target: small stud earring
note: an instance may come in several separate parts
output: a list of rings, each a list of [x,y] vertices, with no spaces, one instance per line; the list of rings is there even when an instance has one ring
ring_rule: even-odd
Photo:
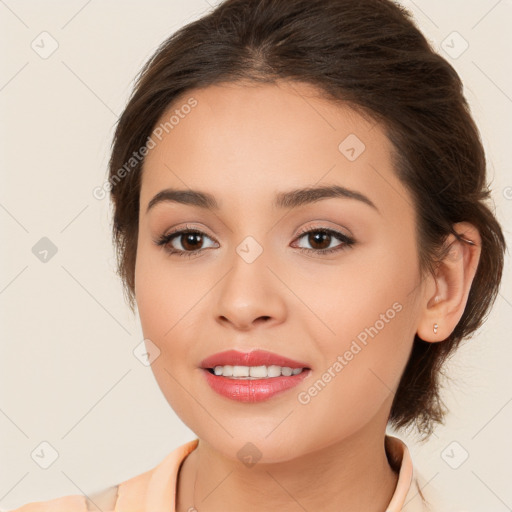
[[[438,325],[436,322],[433,326],[433,330],[434,334],[437,334]]]

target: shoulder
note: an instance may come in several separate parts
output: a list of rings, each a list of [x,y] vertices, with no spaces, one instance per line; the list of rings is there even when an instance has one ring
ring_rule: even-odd
[[[175,489],[177,473],[181,463],[188,454],[195,449],[198,443],[198,438],[178,447],[170,453],[154,467],[120,483],[89,495],[70,495],[46,501],[32,502],[15,509],[5,512],[86,512],[93,511],[112,512],[116,511],[143,512],[146,504],[162,498],[168,499],[169,483]]]
[[[79,495],[69,495],[45,501],[33,502],[29,503],[8,512],[87,512],[91,510],[103,510],[104,512],[113,511],[116,505],[119,485],[115,485],[104,489],[89,496]]]
[[[142,501],[146,494],[146,487],[153,469],[125,481],[120,484],[109,487],[88,495],[69,495],[45,501],[32,502],[7,512],[84,512],[101,510],[104,512],[110,512],[119,508],[119,502],[122,501],[125,505],[128,501],[133,512],[140,510],[135,506],[140,506],[142,511]]]
[[[81,495],[70,495],[42,502],[41,501],[28,503],[18,508],[8,511],[9,512],[86,512],[88,511],[85,497]]]
[[[49,500],[28,503],[18,508],[6,511],[7,512],[86,512],[93,511],[112,512],[115,510],[130,510],[130,512],[142,512],[144,507],[144,503],[147,497],[150,482],[155,472],[160,465],[128,479],[118,484],[87,495],[68,495]]]
[[[120,484],[109,487],[88,495],[69,495],[45,501],[31,502],[13,510],[6,511],[9,512],[85,512],[101,510],[104,512],[111,512],[119,509],[120,502],[130,505],[130,510],[137,512],[142,509],[142,504],[146,494],[147,485],[153,469],[129,479]]]
[[[388,512],[396,512],[400,511],[407,512],[435,512],[441,509],[442,500],[438,491],[434,485],[428,479],[428,482],[424,476],[413,463],[411,454],[405,441],[399,438],[392,436],[386,436],[386,452],[388,456],[390,464],[399,475],[396,490],[388,508]]]
[[[408,501],[409,508],[405,507],[404,512],[414,511],[416,506],[418,510],[426,512],[435,512],[444,509],[443,502],[443,497],[439,490],[431,481],[426,479],[422,473],[415,468],[414,471],[414,480]],[[419,505],[421,499],[421,509]]]

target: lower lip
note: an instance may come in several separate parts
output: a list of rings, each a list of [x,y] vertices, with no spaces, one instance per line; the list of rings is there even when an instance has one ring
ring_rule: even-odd
[[[241,402],[260,402],[269,399],[277,394],[293,388],[301,382],[311,373],[310,369],[303,370],[300,374],[289,376],[274,377],[265,379],[233,379],[212,374],[207,369],[203,369],[207,382],[213,390],[221,395],[233,400]]]

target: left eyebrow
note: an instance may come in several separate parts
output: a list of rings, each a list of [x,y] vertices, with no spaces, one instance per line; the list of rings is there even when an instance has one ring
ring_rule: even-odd
[[[303,205],[315,202],[320,200],[332,198],[345,198],[358,200],[368,205],[380,213],[376,205],[365,195],[357,191],[336,185],[330,186],[312,187],[299,189],[277,194],[276,198],[274,202],[274,206],[280,208],[296,208]]]
[[[277,194],[273,203],[273,207],[278,208],[295,208],[322,200],[332,198],[344,198],[357,200],[366,204],[380,213],[376,205],[365,195],[357,191],[336,185],[331,186],[311,187],[293,190]],[[214,196],[208,193],[195,190],[182,190],[169,188],[161,191],[154,196],[149,203],[147,208],[146,213],[152,208],[159,203],[166,202],[174,202],[182,204],[194,206],[205,209],[218,211],[220,208]]]

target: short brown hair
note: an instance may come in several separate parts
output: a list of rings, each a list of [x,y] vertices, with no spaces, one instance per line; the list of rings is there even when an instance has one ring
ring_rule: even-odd
[[[417,218],[417,245],[421,272],[431,272],[448,251],[442,252],[445,239],[451,233],[464,242],[453,229],[454,222],[467,221],[476,226],[481,236],[481,256],[463,315],[450,336],[442,342],[430,343],[415,336],[411,353],[392,404],[389,421],[396,429],[412,425],[428,437],[437,423],[442,423],[447,410],[440,397],[442,365],[463,339],[473,334],[485,320],[498,292],[502,274],[506,244],[499,224],[486,202],[491,197],[486,182],[486,160],[480,136],[463,93],[462,82],[453,67],[432,49],[413,21],[410,12],[389,0],[226,0],[205,16],[183,27],[165,40],[140,71],[131,97],[116,127],[109,166],[110,193],[113,204],[113,240],[117,250],[118,272],[124,283],[125,296],[133,312],[135,303],[134,278],[137,247],[139,202],[143,159],[133,159],[132,169],[119,180],[119,171],[146,142],[163,113],[175,101],[189,90],[226,82],[250,82],[271,83],[281,80],[313,84],[326,99],[346,104],[383,125],[392,146],[396,174],[413,196]]]

